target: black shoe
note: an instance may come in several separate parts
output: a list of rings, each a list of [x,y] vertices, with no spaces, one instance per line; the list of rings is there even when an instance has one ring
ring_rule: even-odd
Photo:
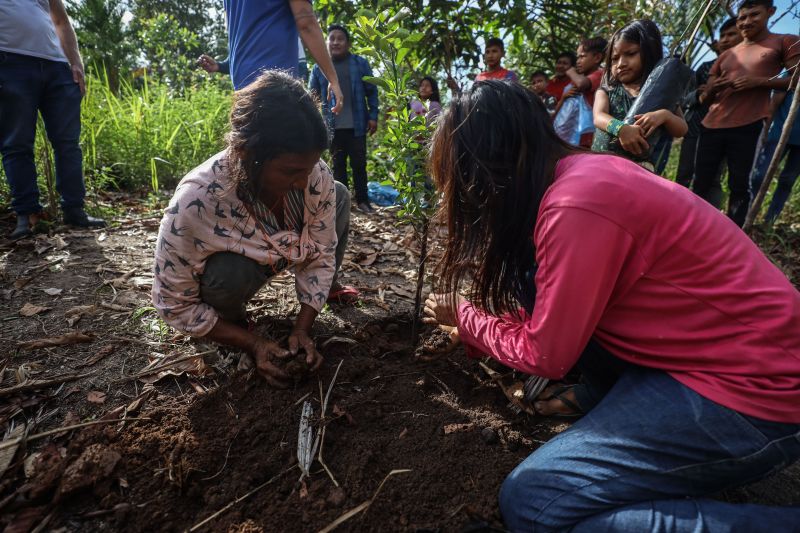
[[[17,222],[15,230],[10,234],[9,238],[12,240],[18,240],[27,237],[31,236],[33,233],[30,222],[30,218],[29,215],[17,215]]]
[[[373,214],[376,212],[375,211],[370,204],[371,203],[365,202],[361,202],[357,204],[357,209],[361,212],[365,214]]]
[[[63,220],[65,224],[75,226],[89,228],[99,228],[107,226],[105,220],[89,216],[83,208],[74,208],[72,209],[64,210]]]

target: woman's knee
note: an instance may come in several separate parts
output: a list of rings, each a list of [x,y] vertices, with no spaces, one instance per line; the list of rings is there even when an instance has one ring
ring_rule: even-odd
[[[351,199],[350,192],[347,186],[339,181],[335,181],[336,212],[337,216],[341,213],[348,213],[348,218],[351,204]]]
[[[226,309],[239,310],[267,280],[265,269],[255,261],[240,254],[229,252],[220,252],[212,255],[207,259],[204,271],[200,279],[200,294],[202,301],[213,307],[224,314]]]

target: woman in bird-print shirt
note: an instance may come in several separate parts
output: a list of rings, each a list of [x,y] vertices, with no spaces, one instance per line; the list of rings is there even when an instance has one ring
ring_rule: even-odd
[[[328,299],[331,287],[342,290],[334,278],[344,250],[349,220],[349,193],[343,185],[334,182],[329,169],[319,158],[328,145],[328,135],[316,101],[297,80],[277,71],[267,71],[251,84],[235,94],[226,148],[189,173],[179,184],[161,222],[156,248],[152,298],[159,315],[170,325],[188,334],[249,351],[255,357],[257,369],[274,386],[284,386],[288,377],[273,361],[305,351],[309,365],[315,369],[323,362],[309,334],[316,316]],[[272,276],[288,268],[294,271],[300,310],[288,340],[288,350],[248,329],[245,304]]]

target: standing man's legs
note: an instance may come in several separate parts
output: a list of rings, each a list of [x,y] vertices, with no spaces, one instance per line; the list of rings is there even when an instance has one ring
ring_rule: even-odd
[[[41,66],[42,60],[0,51],[0,150],[5,174],[8,181],[12,198],[12,209],[16,212],[18,219],[18,226],[11,235],[13,239],[31,235],[29,217],[43,211],[39,201],[34,154],[35,136],[39,102],[43,84]]]
[[[348,139],[353,135],[348,136],[348,131],[352,132],[352,130],[335,129],[330,149],[333,166],[333,176],[336,181],[345,185],[349,190],[349,183],[347,171],[348,147]]]
[[[780,214],[786,202],[790,196],[795,182],[800,174],[800,145],[789,145],[784,167],[780,175],[768,210],[765,218],[767,222],[772,223]]]
[[[695,156],[696,156],[699,137],[695,136],[691,137],[686,136],[682,140],[675,182],[688,188],[691,185],[695,171]]]
[[[41,111],[48,137],[53,148],[56,173],[56,187],[61,196],[61,205],[66,217],[68,213],[83,210],[86,191],[82,171],[82,153],[79,143],[81,127],[80,117],[82,96],[78,84],[73,81],[71,71],[67,63],[47,62],[44,66],[45,81],[41,104]]]
[[[366,143],[367,135],[359,137],[353,137],[351,142],[350,163],[352,168],[355,193],[357,205],[364,210],[364,204],[369,207],[368,212],[372,211],[370,204],[368,195],[367,176]]]
[[[702,128],[698,143],[695,161],[695,178],[691,189],[699,196],[715,207],[719,208],[721,203],[721,186],[719,172],[720,165],[726,153],[726,130]]]
[[[759,137],[763,128],[763,120],[751,124],[728,130],[728,141],[726,147],[726,155],[728,162],[728,173],[729,197],[727,214],[739,227],[743,226],[750,202],[750,186],[749,179],[755,157]]]

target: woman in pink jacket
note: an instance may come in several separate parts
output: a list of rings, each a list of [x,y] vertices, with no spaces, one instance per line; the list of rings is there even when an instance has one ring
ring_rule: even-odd
[[[544,106],[535,95],[519,86],[486,80],[456,98],[442,118],[432,147],[432,173],[443,196],[442,209],[449,228],[445,253],[439,267],[441,293],[432,295],[425,306],[429,321],[456,327],[469,353],[487,355],[517,370],[557,380],[577,364],[585,379],[580,392],[567,401],[587,413],[570,428],[534,452],[509,475],[500,492],[500,506],[506,524],[512,531],[777,531],[800,522],[800,509],[731,504],[709,499],[708,495],[764,477],[800,458],[800,293],[733,222],[690,192],[615,155],[591,154],[563,143],[555,134]],[[562,401],[537,402],[537,407],[548,412],[569,409]],[[456,294],[463,287],[468,299]]]
[[[316,370],[323,360],[315,347],[310,332],[317,314],[332,294],[354,289],[340,286],[335,277],[344,254],[349,224],[350,191],[333,180],[330,170],[320,157],[328,145],[328,135],[316,99],[306,91],[301,82],[280,71],[267,71],[245,88],[235,93],[226,149],[207,160],[181,180],[162,220],[156,247],[152,297],[156,310],[167,323],[183,332],[253,353],[259,372],[274,386],[286,386],[288,377],[273,360],[292,356],[303,350],[311,367]],[[271,277],[287,269],[293,271],[300,308],[286,349],[248,329],[245,305]]]

